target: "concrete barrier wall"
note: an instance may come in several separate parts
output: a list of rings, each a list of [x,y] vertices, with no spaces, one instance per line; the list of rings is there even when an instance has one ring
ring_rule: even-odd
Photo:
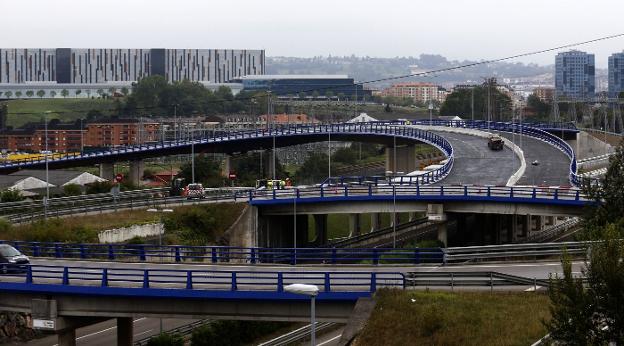
[[[145,237],[156,236],[164,233],[164,225],[160,223],[155,223],[153,224],[135,225],[121,228],[106,230],[98,233],[98,238],[100,243],[117,243],[129,240],[135,237]]]

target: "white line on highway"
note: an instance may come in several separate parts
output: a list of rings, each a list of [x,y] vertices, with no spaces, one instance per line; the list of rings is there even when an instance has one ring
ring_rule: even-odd
[[[336,340],[337,339],[341,337],[341,333],[340,335],[338,335],[324,342],[316,344],[318,345],[316,346],[321,346],[329,343]]]
[[[154,330],[153,329],[148,329],[150,330],[147,330],[143,332],[136,334],[134,334],[134,338],[135,337],[145,334],[150,333],[150,332]]]
[[[96,335],[112,330],[117,328],[117,326],[113,326],[93,333],[87,334],[83,336],[79,337],[76,338],[76,341],[81,339]],[[146,319],[147,318],[144,317],[133,320],[133,323],[135,323]],[[58,346],[58,344],[54,344],[53,346]]]

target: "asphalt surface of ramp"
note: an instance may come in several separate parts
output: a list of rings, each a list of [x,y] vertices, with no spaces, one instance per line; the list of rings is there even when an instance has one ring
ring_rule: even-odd
[[[516,185],[540,185],[557,186],[570,184],[569,179],[569,173],[570,159],[562,151],[547,143],[531,137],[525,136],[515,135],[508,133],[500,133],[500,135],[510,139],[515,138],[514,142],[523,150],[526,162],[526,171]],[[540,165],[531,165],[536,159]]]
[[[455,159],[451,171],[447,177],[436,183],[439,185],[465,184],[484,185],[500,185],[504,186],[512,175],[517,171],[520,166],[520,161],[507,146],[500,151],[494,151],[489,149],[487,145],[487,139],[471,135],[441,131],[431,131],[443,137],[449,141],[453,147]]]

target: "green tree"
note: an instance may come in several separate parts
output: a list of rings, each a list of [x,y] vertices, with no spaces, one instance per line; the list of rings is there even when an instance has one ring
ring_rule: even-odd
[[[346,165],[350,165],[355,163],[358,159],[358,153],[354,150],[352,148],[348,147],[349,148],[341,148],[335,151],[332,155],[332,161]]]
[[[77,96],[81,94],[82,92],[82,90],[81,89],[77,89],[76,91],[75,89],[75,95]]]
[[[23,200],[24,198],[21,193],[21,191],[14,189],[8,189],[1,192],[0,193],[0,201],[3,202],[14,202]]]
[[[19,98],[22,96],[22,92],[20,91],[16,91],[15,94],[16,97]]]
[[[587,285],[572,275],[570,260],[566,255],[562,260],[563,270],[563,277],[553,279],[551,283],[551,309],[552,319],[547,325],[553,339],[561,344],[584,345],[605,345],[612,342],[624,344],[624,261],[624,242],[620,241],[624,233],[624,216],[622,212],[624,204],[624,193],[622,189],[624,178],[624,150],[621,144],[612,158],[607,172],[599,184],[584,182],[584,190],[595,202],[593,206],[589,207],[583,221],[583,238],[594,241],[586,257],[585,269],[581,272],[587,281]]]
[[[26,91],[26,96],[31,97],[35,96],[34,95],[34,91],[30,90]]]
[[[220,163],[205,155],[195,155],[195,182],[201,183],[206,187],[218,187],[223,186],[224,179],[221,175]],[[192,166],[191,162],[187,162],[186,164],[182,165],[178,177],[183,178],[187,184],[192,182]]]
[[[267,154],[252,153],[241,157],[238,157],[232,160],[232,167],[237,176],[235,183],[240,186],[255,186],[256,180],[268,178],[272,178],[269,174],[272,162],[269,162]],[[276,165],[276,173],[275,175],[277,179],[284,179],[289,177],[283,166],[276,157],[275,167]]]
[[[146,346],[184,346],[184,339],[180,336],[176,334],[171,335],[166,333],[162,333],[157,336],[150,338]]]
[[[330,99],[334,96],[334,95],[333,91],[329,90],[327,90],[325,94],[326,97]]]
[[[86,193],[88,194],[109,193],[114,185],[109,181],[104,181],[100,182],[95,182],[86,186]]]
[[[296,180],[298,184],[305,183],[317,183],[327,178],[328,172],[329,161],[327,155],[323,153],[312,153],[299,169],[297,170],[296,175]]]
[[[50,95],[52,98],[56,97],[57,93],[56,91],[52,90],[51,92],[50,90]]]
[[[45,91],[43,90],[38,90],[36,94],[37,94],[38,97],[43,98],[45,95]]]
[[[124,96],[128,96],[129,92],[129,89],[127,87],[123,87],[121,88],[121,92]]]
[[[534,94],[531,94],[527,99],[527,106],[533,109],[534,109],[537,114],[537,116],[543,118],[548,117],[550,110],[550,106]]]
[[[12,94],[13,95],[12,91],[7,91],[3,94],[5,94],[6,98],[11,98]]]
[[[100,96],[98,97],[102,97],[104,93],[103,89],[99,88],[101,89],[97,89],[96,93]]]
[[[459,116],[463,118],[467,118],[471,117],[472,113],[473,91],[474,93],[474,109],[475,119],[479,120],[487,120],[487,100],[488,88],[486,84],[482,86],[476,86],[472,88],[458,89],[449,94],[440,108],[439,114],[443,116]],[[493,121],[503,120],[511,113],[511,99],[495,87],[491,87],[490,92],[491,112]]]
[[[80,185],[76,184],[68,184],[63,186],[63,192],[65,196],[75,196],[80,195],[82,194],[82,190]]]
[[[316,99],[320,96],[320,93],[319,92],[315,90],[314,92],[313,90],[312,96],[315,100]]]
[[[63,89],[61,92],[61,95],[65,98],[69,95],[69,91],[67,89]]]

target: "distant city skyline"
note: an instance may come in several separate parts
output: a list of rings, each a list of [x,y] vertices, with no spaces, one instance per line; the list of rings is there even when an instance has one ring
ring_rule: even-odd
[[[490,0],[431,2],[421,3],[404,0],[390,0],[380,4],[369,0],[339,1],[319,0],[310,5],[284,0],[251,1],[239,0],[235,6],[227,2],[140,0],[127,1],[113,0],[104,3],[92,1],[60,0],[53,2],[42,0],[23,0],[15,2],[3,2],[0,8],[5,15],[0,23],[4,47],[30,48],[35,47],[174,48],[236,48],[265,49],[267,56],[290,56],[305,57],[335,55],[339,56],[350,55],[378,57],[417,56],[423,53],[443,55],[450,60],[472,60],[493,59],[618,33],[617,23],[624,4],[606,0],[596,0],[591,3],[557,0],[545,1],[531,0],[508,2],[501,6],[500,1]],[[606,68],[609,55],[624,50],[624,37],[575,48],[595,54],[597,68]],[[552,66],[557,51],[515,60]],[[592,10],[609,9],[594,15]]]

